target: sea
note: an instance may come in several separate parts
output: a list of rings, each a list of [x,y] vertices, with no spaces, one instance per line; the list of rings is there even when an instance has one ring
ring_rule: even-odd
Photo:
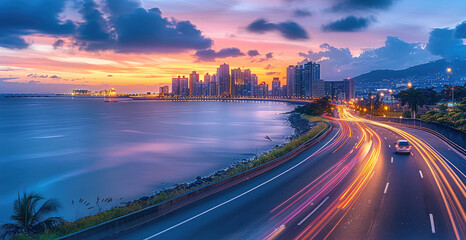
[[[164,101],[119,99],[115,102],[106,102],[101,98],[55,97],[0,97],[0,224],[9,222],[14,200],[24,191],[40,193],[46,198],[56,198],[62,206],[55,215],[63,217],[67,220],[73,220],[146,196],[175,184],[194,181],[197,176],[207,176],[236,162],[253,157],[278,145],[285,143],[294,132],[287,121],[287,112],[293,110],[296,105],[281,102],[259,101]]]

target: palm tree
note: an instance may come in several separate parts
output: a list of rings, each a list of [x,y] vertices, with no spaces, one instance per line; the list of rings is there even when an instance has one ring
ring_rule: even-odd
[[[61,217],[52,217],[44,218],[50,213],[57,210],[60,206],[57,200],[52,199],[46,200],[39,208],[39,202],[45,198],[40,195],[41,194],[24,192],[22,196],[18,193],[18,199],[14,201],[14,211],[12,216],[11,214],[11,219],[15,221],[14,223],[5,224],[0,227],[0,237],[5,238],[22,233],[29,235],[38,233],[51,228],[64,221]]]
[[[418,90],[413,87],[409,88],[410,89],[400,91],[400,92],[397,97],[401,100],[402,104],[403,105],[408,104],[409,107],[412,113],[411,116],[416,119],[416,113],[419,107],[423,107],[425,104],[426,100],[422,92]]]

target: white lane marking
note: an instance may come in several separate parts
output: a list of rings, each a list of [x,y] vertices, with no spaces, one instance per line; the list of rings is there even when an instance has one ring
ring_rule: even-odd
[[[415,155],[411,152],[410,154],[413,156]]]
[[[429,214],[431,226],[431,229],[432,233],[435,233],[435,227],[434,223],[433,214]]]
[[[423,175],[421,170],[419,170],[420,177],[423,178]]]
[[[329,198],[328,195],[316,208],[303,219],[297,224],[299,226],[307,220],[314,212],[318,210],[318,208],[322,206]]]
[[[193,220],[220,207],[237,199],[263,186],[281,176],[292,170],[308,160],[321,150],[327,146],[331,141],[333,141],[340,131],[340,128],[333,138],[331,139],[314,153],[300,162],[279,174],[268,180],[252,188],[247,191],[232,198],[226,201],[208,209],[192,217],[185,220],[166,229],[150,236],[144,239],[144,240],[148,240],[160,235],[175,228]]]
[[[384,192],[385,195],[388,189],[389,183],[387,182]]]
[[[386,139],[388,138],[384,137],[385,140],[388,140]]]
[[[387,145],[389,146],[390,149],[391,147],[391,145]]]
[[[391,163],[393,163],[393,157],[391,157]]]

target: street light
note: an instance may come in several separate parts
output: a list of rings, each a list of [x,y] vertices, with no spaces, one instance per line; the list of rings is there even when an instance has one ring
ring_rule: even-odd
[[[409,89],[410,88],[412,87],[412,83],[409,82],[408,85]]]
[[[452,91],[452,107],[454,107],[454,81],[452,77],[451,76],[452,72],[452,70],[449,66],[446,70],[449,75],[450,79],[451,78],[452,82],[451,93]]]
[[[382,92],[380,94],[381,97],[384,97],[385,94]]]

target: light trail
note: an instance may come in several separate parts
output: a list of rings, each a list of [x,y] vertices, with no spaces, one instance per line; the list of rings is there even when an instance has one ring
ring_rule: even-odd
[[[354,121],[356,121],[367,123],[388,129],[400,135],[410,142],[420,155],[433,177],[436,187],[439,191],[455,235],[456,239],[460,239],[466,235],[466,214],[462,202],[466,202],[466,188],[464,184],[456,173],[451,167],[452,163],[448,164],[449,161],[438,153],[435,149],[421,139],[407,132],[390,125],[355,117],[348,114],[346,115]],[[424,177],[421,172],[421,177]]]

